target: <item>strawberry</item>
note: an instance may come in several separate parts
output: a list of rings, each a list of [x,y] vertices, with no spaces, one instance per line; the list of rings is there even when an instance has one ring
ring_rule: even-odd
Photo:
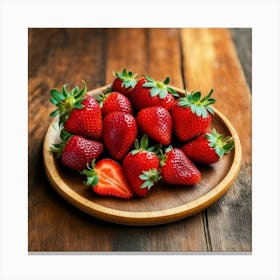
[[[119,92],[123,94],[128,97],[129,97],[132,91],[137,83],[137,79],[136,78],[137,74],[133,75],[133,74],[130,70],[128,73],[125,68],[124,68],[122,72],[117,72],[113,73],[116,78],[114,80],[112,84],[112,90],[115,91]]]
[[[148,146],[148,136],[144,134],[140,142],[140,147],[137,139],[135,142],[135,149],[128,153],[124,159],[122,164],[125,175],[129,183],[136,195],[142,197],[146,196],[148,192],[155,183],[160,179],[159,170],[158,170],[160,162],[156,154],[152,150],[156,147],[152,147],[147,150]]]
[[[187,157],[182,150],[175,148],[171,148],[169,147],[166,151],[161,160],[161,173],[163,181],[169,184],[180,185],[192,185],[196,184],[200,181],[201,177],[201,173],[195,166]]]
[[[93,140],[89,140],[81,136],[76,136],[78,135],[73,136],[64,130],[62,130],[60,135],[62,142],[58,144],[54,144],[50,149],[57,154],[57,157],[60,157],[63,165],[67,167],[78,171],[82,170],[86,168],[87,164],[92,162],[92,161],[100,156],[103,151],[103,144],[99,142]]]
[[[150,107],[140,110],[136,118],[138,126],[142,132],[146,133],[149,137],[155,141],[164,145],[169,145],[171,141],[172,127],[172,120],[171,116],[166,108],[158,106],[153,106],[155,107]]]
[[[133,114],[133,111],[132,106],[128,98],[126,97],[122,94],[118,92],[110,92],[112,93],[104,94],[102,93],[96,97],[96,99],[99,103],[100,108],[101,107],[103,118],[111,112],[117,111],[126,113]]]
[[[206,132],[211,123],[214,112],[210,105],[215,103],[215,99],[210,98],[213,92],[212,88],[208,95],[200,100],[201,94],[200,92],[195,91],[191,93],[186,92],[185,97],[180,98],[172,108],[171,113],[173,121],[174,131],[180,141],[184,142],[190,140],[195,137]]]
[[[217,132],[214,128],[211,133],[207,133],[186,144],[182,148],[183,152],[193,161],[204,164],[210,164],[215,163],[221,159],[225,153],[229,153],[232,149],[234,145],[233,137],[225,137]]]
[[[138,110],[148,107],[156,106],[160,106],[164,107],[169,111],[174,103],[174,99],[173,95],[178,96],[175,90],[174,90],[168,86],[169,81],[169,77],[166,78],[164,82],[156,81],[149,77],[150,76],[145,75],[144,78],[140,79],[137,83],[132,93],[131,92],[131,97],[132,105]]]
[[[100,140],[102,135],[102,117],[101,110],[95,98],[85,94],[87,90],[85,82],[83,80],[83,87],[80,91],[78,85],[70,91],[66,91],[67,84],[63,85],[62,93],[55,89],[51,89],[51,97],[50,101],[58,108],[49,115],[53,117],[59,114],[59,123],[64,125],[64,129],[70,133],[82,136],[89,139],[96,140]]]
[[[98,194],[104,196],[110,196],[127,199],[131,198],[134,195],[126,180],[121,166],[116,162],[108,158],[106,158],[101,160],[97,163],[92,162],[89,166],[80,173],[87,176],[86,185],[92,186],[93,191]]]
[[[137,134],[137,126],[136,121],[132,115],[122,112],[112,112],[107,115],[104,119],[103,124],[103,142],[109,153],[114,159],[118,160],[122,159],[129,150],[131,146],[134,142],[136,138]]]

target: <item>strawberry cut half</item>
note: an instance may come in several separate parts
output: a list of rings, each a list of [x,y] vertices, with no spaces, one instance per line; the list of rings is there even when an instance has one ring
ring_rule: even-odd
[[[133,192],[127,182],[124,175],[122,168],[118,163],[111,159],[107,158],[101,160],[95,165],[94,161],[85,169],[81,173],[87,177],[85,184],[92,187],[94,192],[102,196],[110,196],[127,199],[131,198],[133,196]]]

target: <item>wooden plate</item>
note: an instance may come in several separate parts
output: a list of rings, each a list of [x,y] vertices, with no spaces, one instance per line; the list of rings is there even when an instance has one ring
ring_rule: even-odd
[[[223,114],[215,109],[215,113],[212,124],[220,133],[235,137],[235,147],[232,152],[226,155],[217,163],[210,166],[198,166],[202,173],[202,179],[200,183],[194,186],[172,186],[161,183],[150,190],[148,196],[141,198],[136,197],[130,200],[123,200],[115,198],[105,197],[101,197],[95,194],[91,188],[86,187],[83,183],[84,178],[80,175],[63,167],[55,158],[49,147],[58,139],[57,118],[52,122],[48,129],[44,140],[43,151],[44,166],[48,178],[51,184],[60,195],[69,202],[81,210],[92,216],[108,221],[121,224],[134,225],[142,226],[169,223],[192,215],[201,211],[215,202],[228,190],[236,178],[240,169],[242,152],[239,138],[235,130],[231,124]],[[106,91],[110,84],[101,88],[88,92],[89,94],[94,95]],[[183,94],[183,90],[173,87],[179,94]]]

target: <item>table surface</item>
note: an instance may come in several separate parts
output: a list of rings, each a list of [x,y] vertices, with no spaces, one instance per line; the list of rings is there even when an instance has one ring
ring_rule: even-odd
[[[81,251],[86,252],[242,252],[252,252],[252,229],[251,200],[252,196],[251,165],[251,29],[116,29],[43,29],[31,28],[28,35],[29,52],[28,57],[28,112],[28,248],[29,252]],[[140,74],[147,73],[156,79],[162,80],[169,75],[172,85],[190,90],[198,89],[207,94],[210,88],[214,87],[217,103],[215,107],[225,114],[239,134],[243,152],[241,169],[238,177],[226,195],[205,210],[191,217],[169,224],[145,227],[118,225],[102,221],[83,213],[67,202],[56,193],[48,181],[43,168],[42,151],[43,139],[51,119],[48,114],[54,109],[49,100],[51,87],[60,88],[65,83],[72,85],[80,85],[82,80],[86,81],[90,90],[111,82],[113,78],[112,71],[121,71],[124,67]]]

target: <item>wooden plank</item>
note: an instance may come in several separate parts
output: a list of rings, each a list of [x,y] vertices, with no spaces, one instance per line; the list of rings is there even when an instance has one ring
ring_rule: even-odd
[[[240,137],[243,152],[242,165],[240,173],[238,178],[226,195],[216,203],[207,209],[205,216],[206,230],[212,251],[251,251],[251,138],[251,98],[250,91],[245,78],[235,49],[228,30],[224,29],[184,29],[181,31],[184,62],[184,73],[187,83],[188,90],[200,89],[205,95],[211,87],[215,89],[214,96],[217,101],[215,107],[225,114],[232,123]]]
[[[251,92],[252,90],[252,28],[231,28],[230,30],[232,38],[238,54],[239,59],[243,69],[246,80],[250,89]]]
[[[146,70],[146,63],[147,59],[146,44],[145,29],[137,28],[113,28],[106,30],[107,44],[106,67],[106,84],[111,83],[114,78],[111,72],[120,72],[124,68],[131,70],[134,74],[138,73],[141,76]]]
[[[92,218],[84,214],[63,200],[52,188],[47,180],[42,164],[42,144],[44,135],[51,119],[47,115],[54,109],[49,101],[49,90],[53,87],[60,87],[67,82],[71,85],[80,84],[82,79],[86,80],[89,88],[97,87],[104,83],[105,74],[104,69],[104,38],[102,29],[30,29],[29,34],[29,113],[28,119],[29,123],[28,180],[28,251],[86,251],[90,250],[97,251],[111,250],[111,242],[113,231],[113,225]]]

